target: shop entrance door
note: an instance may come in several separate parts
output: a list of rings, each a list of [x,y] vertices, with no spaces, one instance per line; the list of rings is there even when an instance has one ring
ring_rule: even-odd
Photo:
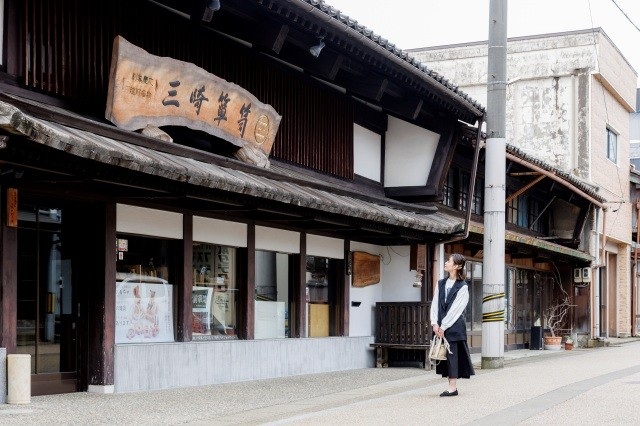
[[[31,354],[32,395],[37,395],[72,392],[77,391],[77,379],[78,351],[77,344],[79,307],[72,282],[71,260],[65,238],[65,210],[59,206],[41,205],[34,203],[21,203],[19,207],[17,272],[17,353]]]

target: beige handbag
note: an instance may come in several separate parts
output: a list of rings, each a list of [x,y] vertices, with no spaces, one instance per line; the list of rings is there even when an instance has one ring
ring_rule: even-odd
[[[445,337],[441,338],[435,335],[432,340],[430,349],[429,354],[429,359],[433,361],[442,361],[447,359],[447,353],[451,353],[449,344]]]

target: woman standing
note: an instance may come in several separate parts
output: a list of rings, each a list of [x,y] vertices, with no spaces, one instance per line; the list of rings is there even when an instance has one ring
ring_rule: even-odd
[[[457,378],[468,378],[475,373],[471,360],[467,343],[466,324],[464,315],[469,299],[468,285],[464,280],[464,268],[466,260],[461,254],[452,254],[445,263],[444,268],[449,276],[439,281],[435,289],[431,306],[430,318],[434,334],[440,337],[445,337],[449,343],[451,353],[447,353],[447,361],[438,363],[436,367],[436,373],[448,378],[448,389],[440,394],[441,397],[458,395],[457,384]]]

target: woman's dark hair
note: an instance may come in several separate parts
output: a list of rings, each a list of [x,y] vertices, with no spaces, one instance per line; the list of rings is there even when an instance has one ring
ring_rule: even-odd
[[[449,255],[455,266],[460,266],[460,269],[457,270],[457,279],[462,280],[466,279],[465,278],[465,268],[466,260],[464,256],[460,254],[456,253]]]

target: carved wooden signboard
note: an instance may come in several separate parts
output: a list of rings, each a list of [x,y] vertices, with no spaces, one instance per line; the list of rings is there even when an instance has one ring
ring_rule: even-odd
[[[240,158],[264,166],[268,166],[268,159],[282,117],[271,106],[261,102],[245,89],[218,77],[193,64],[166,57],[155,56],[117,36],[114,42],[105,117],[119,127],[129,130],[137,130],[152,126],[157,127],[170,125],[187,127],[206,132],[226,140],[241,148]],[[260,159],[251,161],[257,155]],[[249,159],[241,158],[245,154]]]
[[[357,287],[364,287],[381,282],[380,281],[380,256],[369,254],[370,253],[356,251],[352,253],[353,261],[353,271],[352,286]]]

